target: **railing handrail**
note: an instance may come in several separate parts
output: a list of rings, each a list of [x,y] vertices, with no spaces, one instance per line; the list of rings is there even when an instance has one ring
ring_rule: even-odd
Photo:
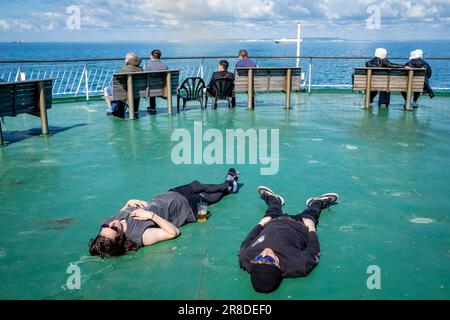
[[[61,59],[39,60],[0,60],[0,64],[34,63],[57,63],[85,62],[114,61],[123,61],[125,58],[86,58],[84,59]],[[296,58],[305,59],[326,59],[349,60],[366,60],[373,59],[373,56],[367,57],[369,56],[253,56],[249,58],[256,59],[298,59]],[[165,57],[160,60],[190,60],[213,59],[237,59],[238,57],[234,55],[230,55],[226,56],[191,56],[169,57]],[[450,57],[426,57],[425,60],[450,60]],[[409,57],[390,57],[387,59],[394,60],[409,60]],[[142,60],[149,60],[149,57],[143,57]]]

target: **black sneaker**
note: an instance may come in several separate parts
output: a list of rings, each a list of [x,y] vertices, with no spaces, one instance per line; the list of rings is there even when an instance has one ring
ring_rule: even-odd
[[[334,203],[339,199],[339,195],[335,193],[327,193],[320,196],[310,198],[306,201],[306,205],[309,207],[313,202],[320,202],[322,207],[320,208],[324,209],[328,207]]]
[[[234,193],[236,192],[238,187],[237,182],[239,178],[240,174],[240,172],[233,168],[230,168],[228,171],[226,179],[226,181],[229,185],[230,186],[229,189],[230,192]]]
[[[269,188],[264,186],[259,186],[257,190],[258,190],[258,192],[262,198],[269,196],[272,196],[278,199],[281,204],[281,206],[284,206],[285,204],[285,200],[279,195],[274,192]]]

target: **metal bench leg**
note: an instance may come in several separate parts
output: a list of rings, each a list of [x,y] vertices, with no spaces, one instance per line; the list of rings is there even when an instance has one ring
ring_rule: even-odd
[[[38,104],[40,112],[42,130],[42,134],[44,135],[48,135],[49,133],[48,124],[47,113],[45,97],[44,84],[43,82],[39,82],[37,85],[38,91],[37,90],[38,98]]]
[[[1,118],[0,120],[0,146],[3,146],[4,143],[3,138],[2,131],[1,122]]]

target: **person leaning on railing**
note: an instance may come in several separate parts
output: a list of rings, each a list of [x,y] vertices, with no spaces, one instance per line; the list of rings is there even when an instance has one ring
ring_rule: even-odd
[[[113,101],[113,86],[104,88],[104,96],[107,106],[107,115],[113,115],[121,118],[125,118],[125,112],[126,106],[125,102],[121,101]],[[125,73],[142,72],[144,68],[140,67],[142,60],[135,52],[128,52],[125,58],[125,65],[116,73]],[[135,101],[135,113],[138,113],[139,103],[140,99],[138,97]]]
[[[375,52],[375,57],[371,60],[366,62],[366,67],[379,68],[400,68],[404,67],[403,65],[399,64],[391,63],[387,58],[387,50],[383,48],[377,48]],[[378,91],[373,91],[371,92],[370,93],[370,104],[372,104],[374,100],[378,93]],[[383,96],[388,94],[386,92]]]
[[[151,52],[150,58],[150,62],[145,65],[144,70],[147,71],[156,71],[169,70],[168,66],[164,63],[160,61],[161,56],[162,54],[160,50],[156,49]],[[156,97],[150,97],[149,100],[149,106],[146,110],[152,111],[156,111]]]
[[[429,80],[432,74],[432,70],[429,64],[423,60],[423,51],[419,49],[411,52],[410,55],[410,61],[404,65],[407,67],[414,68],[425,68],[426,70],[424,88],[424,93],[429,95],[430,99],[434,97],[434,93],[429,83]],[[412,107],[415,108],[419,108],[417,103],[421,93],[419,92],[414,92]],[[406,102],[407,92],[402,92],[402,95]]]

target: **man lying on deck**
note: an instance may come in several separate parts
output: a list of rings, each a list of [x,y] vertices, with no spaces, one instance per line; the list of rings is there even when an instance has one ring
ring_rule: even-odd
[[[240,174],[232,167],[228,172],[225,183],[219,184],[203,184],[198,181],[171,189],[167,192],[161,194],[149,201],[135,200],[129,200],[119,213],[104,221],[97,237],[90,242],[89,254],[104,257],[120,256],[144,246],[148,246],[161,241],[172,239],[180,235],[179,227],[190,222],[196,222],[197,205],[201,202],[205,202],[209,205],[219,202],[224,196],[237,191],[237,182]]]
[[[248,235],[241,245],[239,256],[240,267],[250,273],[252,286],[257,292],[268,293],[277,289],[281,283],[283,278],[304,277],[316,266],[319,260],[320,252],[319,242],[316,233],[316,227],[319,221],[321,211],[338,201],[338,194],[330,193],[308,199],[306,203],[308,209],[299,214],[291,216],[283,213],[282,207],[285,203],[284,199],[266,187],[262,186],[258,188],[259,194],[268,206],[265,216]]]

